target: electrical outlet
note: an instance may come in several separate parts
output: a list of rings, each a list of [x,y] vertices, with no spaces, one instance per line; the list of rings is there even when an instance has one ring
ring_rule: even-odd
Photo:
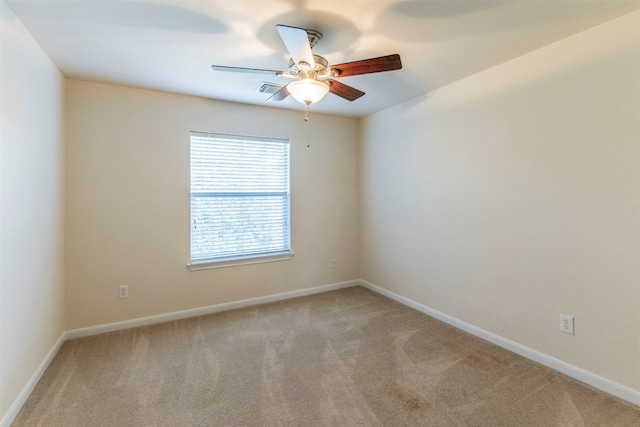
[[[129,288],[129,286],[127,285],[120,285],[119,288],[118,298],[121,299],[128,298]]]
[[[336,269],[337,267],[337,263],[336,258],[332,258],[330,262],[330,268],[332,269]]]
[[[561,314],[560,317],[560,331],[569,334],[574,335],[574,321],[573,317]]]

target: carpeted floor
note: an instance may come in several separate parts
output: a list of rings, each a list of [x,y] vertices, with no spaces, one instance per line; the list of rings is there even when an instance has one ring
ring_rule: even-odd
[[[498,347],[478,339],[361,287],[356,287],[270,304],[69,341],[64,344],[12,426],[414,426],[640,426],[640,409]]]

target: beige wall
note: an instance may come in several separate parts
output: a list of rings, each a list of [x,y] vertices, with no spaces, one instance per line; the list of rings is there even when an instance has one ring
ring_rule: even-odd
[[[63,247],[64,185],[63,100],[63,77],[18,20],[4,1],[0,1],[1,36],[0,59],[0,318],[0,418],[1,420],[64,331],[64,280]]]
[[[361,154],[361,278],[446,314],[636,390],[640,390],[640,14],[635,12],[372,116],[363,120]],[[559,332],[559,313],[575,316],[575,337]]]
[[[358,254],[357,152],[358,122],[354,119],[312,114],[310,122],[304,123],[302,110],[292,111],[251,106],[73,80],[67,80],[67,219],[66,224],[67,330],[251,298],[356,279],[359,275]],[[190,130],[285,138],[291,142],[292,246],[295,256],[293,260],[190,272],[186,267],[189,257],[189,134]],[[122,284],[130,285],[130,297],[124,300],[117,299],[117,287]],[[330,269],[330,258],[337,258],[338,269]]]
[[[0,319],[0,416],[6,413],[63,331],[351,280],[358,277],[487,330],[640,391],[640,182],[640,13],[630,14],[361,121],[315,114],[307,125],[299,113],[64,79],[2,0],[1,66]],[[283,137],[292,140],[292,240],[296,256],[290,261],[190,272],[185,268],[189,254],[189,130]],[[557,331],[560,312],[576,317],[576,336],[567,336]],[[130,285],[130,298],[117,300],[117,286]],[[331,271],[328,260],[335,257],[339,268]],[[64,279],[66,265],[66,309]]]

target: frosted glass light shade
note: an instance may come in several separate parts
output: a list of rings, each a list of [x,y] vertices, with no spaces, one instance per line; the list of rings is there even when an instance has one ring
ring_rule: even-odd
[[[319,101],[325,96],[329,89],[328,85],[320,81],[309,78],[298,80],[291,83],[287,86],[287,89],[292,96],[298,101],[305,104],[311,104]]]

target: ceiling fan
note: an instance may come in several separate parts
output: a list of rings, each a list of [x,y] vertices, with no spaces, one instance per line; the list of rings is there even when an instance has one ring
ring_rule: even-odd
[[[321,32],[284,25],[276,25],[277,30],[291,57],[288,71],[211,65],[212,69],[216,71],[271,74],[280,77],[290,78],[295,80],[279,89],[267,100],[280,101],[291,95],[298,101],[306,105],[306,111],[305,120],[308,120],[308,113],[309,105],[319,101],[329,92],[349,101],[353,101],[363,96],[364,92],[335,80],[336,78],[402,69],[401,57],[396,54],[333,65],[329,65],[327,60],[321,56],[312,53],[312,49],[322,37]]]

